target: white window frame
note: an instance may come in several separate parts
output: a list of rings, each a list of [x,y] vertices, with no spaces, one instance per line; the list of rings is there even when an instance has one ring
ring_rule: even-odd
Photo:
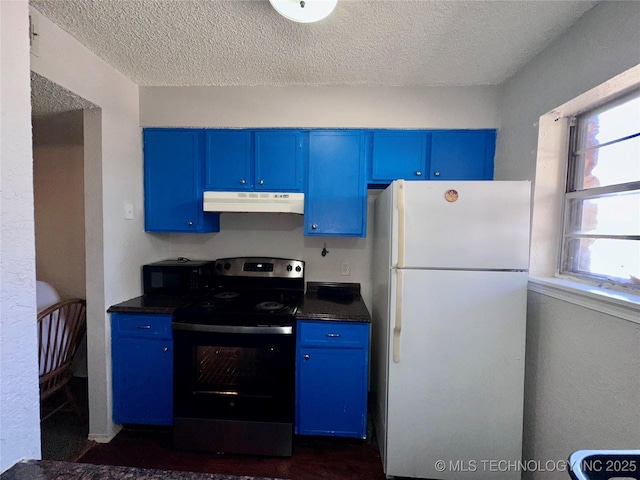
[[[613,194],[640,190],[640,181],[631,181],[626,183],[603,186],[584,188],[578,180],[582,175],[582,166],[576,157],[585,152],[578,143],[579,137],[578,133],[581,122],[584,118],[597,112],[611,109],[633,98],[640,98],[640,89],[595,106],[572,117],[569,121],[570,126],[569,133],[567,173],[563,207],[563,221],[558,269],[559,274],[600,285],[606,282],[612,288],[624,291],[628,290],[640,292],[640,285],[634,285],[629,281],[590,272],[581,271],[576,267],[574,258],[578,256],[576,245],[570,247],[570,241],[580,239],[619,239],[640,241],[640,235],[600,235],[585,233],[574,233],[574,215],[571,206],[572,200],[582,200],[602,198]],[[593,147],[586,150],[594,150],[612,145],[640,136],[640,131]]]
[[[530,264],[529,290],[636,323],[640,323],[640,294],[615,290],[608,283],[598,284],[560,274],[558,269],[562,234],[564,198],[567,174],[567,155],[571,118],[615,98],[629,93],[640,88],[640,64],[542,115],[536,125],[538,132],[532,218]]]

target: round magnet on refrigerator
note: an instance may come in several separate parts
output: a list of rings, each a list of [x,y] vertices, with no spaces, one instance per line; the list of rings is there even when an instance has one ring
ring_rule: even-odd
[[[451,189],[445,192],[445,198],[448,202],[452,203],[457,201],[459,196],[457,191],[455,189]]]

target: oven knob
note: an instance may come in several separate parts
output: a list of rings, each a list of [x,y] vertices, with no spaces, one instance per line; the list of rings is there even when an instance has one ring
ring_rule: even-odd
[[[234,402],[230,402],[230,406],[233,407],[235,406],[235,403]]]
[[[297,271],[295,272],[300,272],[302,269],[300,266],[296,266],[295,270]]]
[[[231,264],[229,263],[225,263],[224,265],[224,269],[226,270],[230,270],[231,266]]]
[[[290,272],[294,269],[293,268],[291,265],[288,265],[286,268],[287,271]]]

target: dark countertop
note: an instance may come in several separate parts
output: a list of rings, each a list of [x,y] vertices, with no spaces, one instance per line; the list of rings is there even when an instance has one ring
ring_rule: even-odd
[[[360,294],[360,283],[350,283],[308,282],[306,293],[296,315],[296,319],[305,319],[334,321],[371,322],[370,314]],[[191,297],[179,296],[149,296],[143,295],[109,307],[107,313],[173,314],[176,309],[190,301]]]
[[[360,283],[342,283],[308,282],[306,294],[296,314],[296,319],[361,322],[370,323],[371,319],[369,312],[360,294]]]
[[[189,301],[190,297],[178,296],[151,296],[143,295],[109,307],[107,313],[139,313],[162,314],[173,314],[176,309]]]
[[[262,480],[276,480],[263,477],[240,476],[160,470],[144,469],[129,467],[96,465],[55,461],[26,460],[17,463],[0,475],[0,480],[56,480],[60,479],[71,480],[90,480],[95,479],[124,480]]]

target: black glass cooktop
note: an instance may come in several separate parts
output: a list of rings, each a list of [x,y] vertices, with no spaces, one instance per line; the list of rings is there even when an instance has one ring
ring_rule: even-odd
[[[221,287],[191,302],[175,311],[173,321],[185,323],[226,325],[289,325],[293,324],[295,315],[302,296],[302,291],[274,290],[263,289],[259,290],[226,289]]]

